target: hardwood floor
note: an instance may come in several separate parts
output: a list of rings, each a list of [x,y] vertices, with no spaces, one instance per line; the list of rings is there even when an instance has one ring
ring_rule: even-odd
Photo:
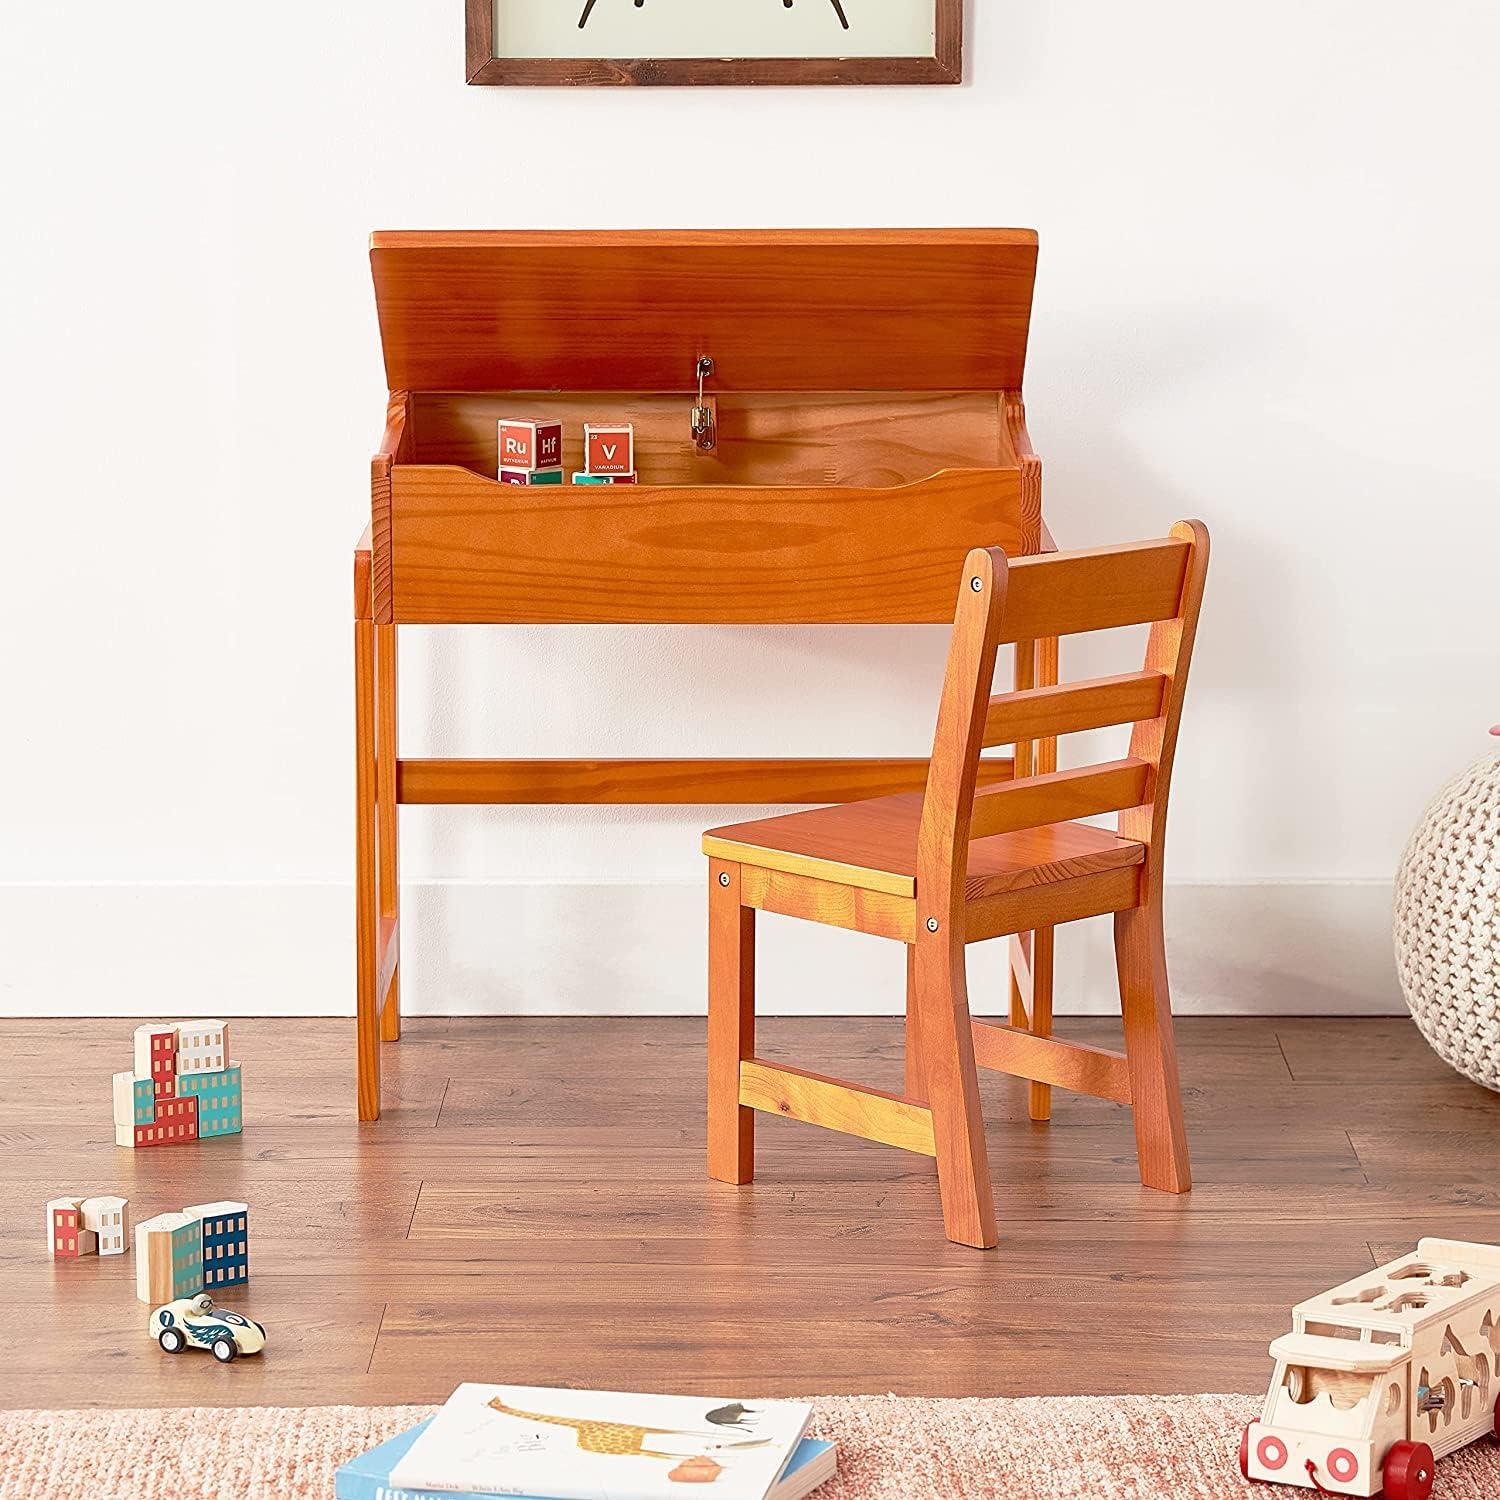
[[[459,1379],[749,1392],[989,1394],[1259,1390],[1269,1374],[1266,1343],[1287,1326],[1290,1304],[1434,1234],[1500,1242],[1500,1098],[1451,1074],[1401,1020],[1183,1020],[1178,1027],[1197,1188],[1183,1199],[1140,1189],[1126,1111],[1103,1101],[1060,1095],[1051,1126],[1028,1124],[1023,1084],[986,1074],[983,1086],[1002,1243],[987,1254],[944,1241],[931,1161],[762,1115],[757,1183],[741,1190],[706,1180],[703,1155],[704,1056],[702,1020],[415,1020],[386,1054],[385,1119],[362,1127],[353,1120],[352,1021],[234,1021],[234,1052],[246,1066],[247,1128],[237,1139],[131,1153],[112,1145],[109,1074],[129,1064],[130,1021],[0,1022],[0,1404],[11,1406],[439,1402]],[[128,1193],[136,1220],[186,1203],[238,1196],[252,1205],[251,1283],[232,1298],[269,1327],[266,1357],[221,1368],[205,1355],[164,1356],[147,1338],[130,1257],[52,1264],[44,1251],[43,1202],[71,1191]],[[901,1023],[884,1019],[763,1021],[761,1053],[881,1086],[901,1087]],[[1109,1023],[1062,1021],[1059,1034],[1108,1043]]]

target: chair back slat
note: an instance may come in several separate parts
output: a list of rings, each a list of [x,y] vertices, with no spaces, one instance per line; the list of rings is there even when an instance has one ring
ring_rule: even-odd
[[[1200,522],[1178,522],[1168,538],[1087,551],[1022,558],[1012,564],[998,547],[970,552],[962,576],[919,833],[917,880],[919,914],[960,911],[971,840],[1113,812],[1120,813],[1120,834],[1147,844],[1146,879],[1159,882],[1168,785],[1207,565],[1209,535]],[[1137,624],[1152,626],[1141,672],[991,696],[998,645]],[[1127,723],[1134,725],[1128,759],[1029,776],[975,793],[982,747],[1052,738],[1057,735]]]
[[[1137,807],[1149,800],[1152,768],[1145,760],[1129,758],[1119,761],[1018,779],[975,794],[969,837],[980,838]]]
[[[1183,540],[1171,538],[1074,552],[1021,558],[1009,563],[1006,601],[999,637],[1001,644],[1082,633],[1173,618],[1178,612],[1191,547]]]
[[[1167,686],[1167,677],[1159,671],[1143,671],[1061,685],[1044,687],[993,696],[989,701],[983,741],[986,748],[1158,718]]]

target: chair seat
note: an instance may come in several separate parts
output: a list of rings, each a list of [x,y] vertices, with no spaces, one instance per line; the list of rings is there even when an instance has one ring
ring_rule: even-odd
[[[777,816],[713,829],[704,836],[703,853],[723,860],[807,876],[834,883],[908,897],[916,894],[917,837],[923,799],[921,793],[908,793]],[[1063,822],[971,841],[965,891],[970,900],[1143,863],[1145,845],[1085,824]]]

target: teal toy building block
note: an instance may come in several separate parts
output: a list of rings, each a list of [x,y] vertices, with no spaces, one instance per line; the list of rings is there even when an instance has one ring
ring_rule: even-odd
[[[197,1130],[199,1138],[239,1133],[242,1127],[241,1069],[239,1064],[233,1063],[221,1071],[181,1075],[178,1080],[179,1093],[183,1096],[194,1096],[198,1099]]]
[[[151,1077],[135,1077],[129,1070],[113,1074],[113,1101],[114,1123],[129,1130],[135,1127],[152,1125],[154,1118],[154,1104],[156,1085]]]
[[[560,485],[562,481],[562,469],[554,468],[531,470],[517,470],[503,469],[499,471],[498,477],[500,482],[505,484],[529,486],[544,485]]]

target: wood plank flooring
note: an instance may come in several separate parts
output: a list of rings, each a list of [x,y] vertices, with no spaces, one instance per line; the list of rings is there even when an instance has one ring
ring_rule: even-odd
[[[986,1254],[943,1241],[931,1161],[790,1122],[761,1116],[758,1182],[743,1190],[707,1181],[703,1171],[703,1023],[690,1020],[413,1020],[402,1043],[386,1046],[385,1118],[361,1127],[353,1118],[352,1022],[234,1021],[234,1052],[245,1065],[247,1129],[235,1139],[132,1153],[112,1145],[109,1074],[129,1064],[130,1021],[0,1022],[0,1406],[439,1402],[459,1379],[761,1393],[1003,1394],[1259,1390],[1269,1374],[1265,1344],[1287,1326],[1290,1304],[1433,1234],[1500,1242],[1500,1098],[1451,1074],[1404,1020],[1184,1020],[1178,1026],[1197,1188],[1183,1199],[1139,1188],[1127,1113],[1106,1102],[1060,1095],[1050,1127],[1027,1122],[1022,1084],[989,1074],[982,1081],[1002,1243]],[[187,1203],[233,1196],[252,1205],[252,1282],[232,1299],[269,1327],[267,1356],[221,1368],[205,1355],[163,1356],[145,1334],[145,1308],[133,1299],[133,1257],[54,1264],[45,1255],[42,1204],[54,1194],[124,1191],[136,1220]],[[900,1088],[901,1025],[892,1020],[763,1021],[761,1053],[878,1086]],[[1059,1033],[1108,1045],[1117,1026],[1063,1020]]]

